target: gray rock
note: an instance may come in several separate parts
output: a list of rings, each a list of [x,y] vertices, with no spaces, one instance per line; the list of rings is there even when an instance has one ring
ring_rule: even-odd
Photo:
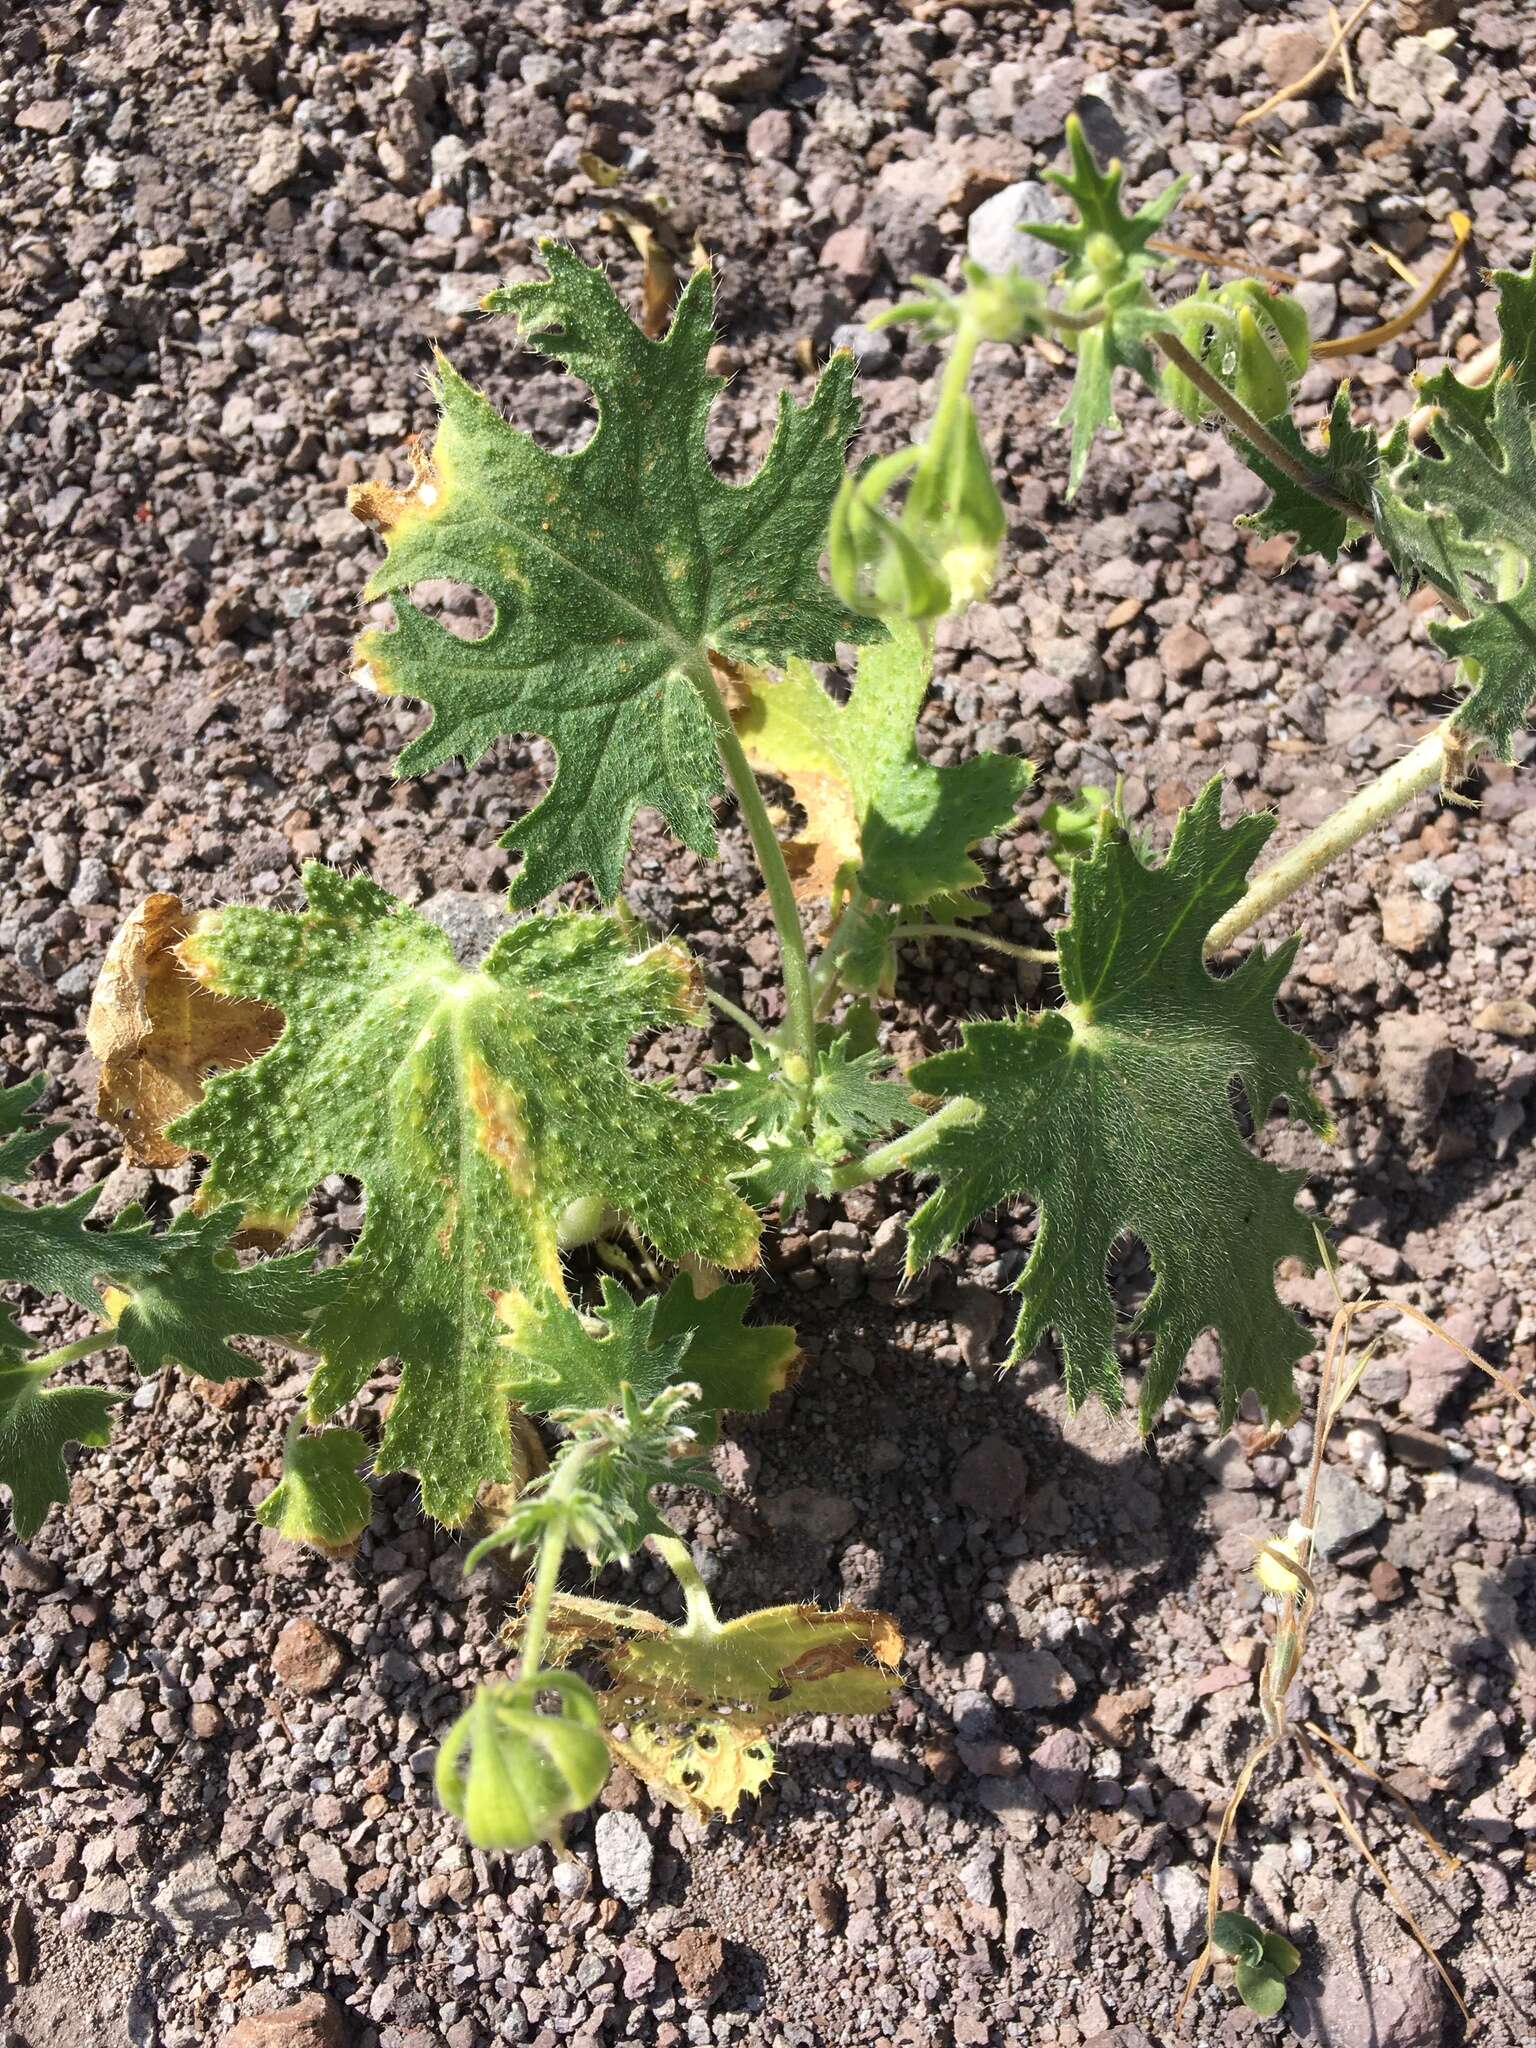
[[[650,1895],[654,1857],[653,1845],[644,1826],[634,1813],[620,1810],[604,1811],[597,1819],[594,1835],[599,1874],[606,1889],[624,1904],[633,1908],[643,1905]]]
[[[853,356],[860,372],[870,375],[877,375],[889,368],[894,359],[894,346],[888,333],[854,322],[846,322],[834,328],[830,339],[834,349],[847,349]]]
[[[1075,1962],[1085,1954],[1092,1923],[1091,1903],[1086,1889],[1066,1872],[1041,1867],[1034,1859],[1026,1860],[1012,1843],[1004,1851],[1002,1884],[1005,1906],[1005,1931],[1010,1948],[1022,1933],[1033,1934],[1049,1954],[1063,1961]]]
[[[1339,1466],[1325,1465],[1319,1475],[1317,1498],[1316,1548],[1323,1557],[1331,1556],[1372,1533],[1383,1519],[1384,1505]]]
[[[303,147],[298,135],[291,129],[274,124],[263,129],[256,161],[247,175],[246,185],[255,197],[262,198],[273,197],[298,177],[303,161]]]
[[[154,1910],[180,1932],[205,1940],[215,1940],[239,1925],[246,1917],[247,1901],[221,1874],[212,1855],[205,1852],[195,1855],[169,1874],[153,1895]]]
[[[1205,1880],[1188,1865],[1177,1865],[1155,1872],[1150,1881],[1166,1912],[1170,1934],[1177,1955],[1182,1959],[1193,1957],[1203,1940],[1207,1903],[1207,1886]]]
[[[446,934],[460,965],[475,966],[499,937],[517,921],[504,909],[501,898],[456,890],[444,890],[428,898],[419,906],[420,914]]]
[[[1384,1018],[1380,1026],[1380,1082],[1388,1106],[1413,1126],[1422,1127],[1433,1120],[1444,1103],[1453,1067],[1453,1049],[1449,1029],[1441,1017],[1420,1013],[1397,1013]]]
[[[1407,1759],[1447,1786],[1462,1787],[1472,1783],[1483,1760],[1503,1755],[1503,1738],[1497,1718],[1488,1710],[1475,1707],[1463,1699],[1442,1702],[1423,1717],[1406,1751]]]
[[[956,1503],[981,1519],[997,1522],[1013,1521],[1022,1512],[1028,1496],[1029,1472],[1021,1453],[1000,1436],[987,1435],[973,1444],[956,1465],[950,1492]]]
[[[772,93],[790,77],[798,61],[800,45],[789,22],[768,20],[734,22],[711,48],[700,81],[702,88],[729,102]]]
[[[1067,217],[1049,188],[1033,180],[1011,184],[985,201],[971,214],[967,229],[967,254],[990,275],[1001,276],[1010,271],[1048,282],[1061,260],[1060,253],[1049,245],[1021,231],[1024,223],[1056,223]]]

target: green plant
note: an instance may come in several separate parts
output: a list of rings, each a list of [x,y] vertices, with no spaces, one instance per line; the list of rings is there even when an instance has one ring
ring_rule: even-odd
[[[1311,1342],[1272,1284],[1279,1259],[1317,1260],[1292,1174],[1266,1163],[1235,1120],[1234,1086],[1257,1129],[1277,1102],[1325,1136],[1310,1047],[1275,1014],[1294,938],[1217,978],[1206,964],[1397,807],[1488,749],[1509,759],[1533,691],[1536,274],[1501,275],[1503,368],[1486,393],[1435,378],[1428,445],[1355,422],[1341,391],[1320,446],[1291,421],[1291,392],[1311,349],[1301,309],[1248,279],[1162,306],[1152,292],[1174,187],[1132,216],[1071,125],[1073,225],[1031,229],[1060,252],[1059,290],[968,270],[959,293],[927,281],[891,315],[949,343],[931,429],[914,446],[845,474],[857,412],[850,359],[836,356],[804,405],[784,397],[770,453],[749,484],[726,485],[706,458],[712,287],[695,272],[662,339],[646,339],[599,272],[546,244],[547,280],[493,292],[486,307],[589,384],[599,425],[576,455],[549,453],[438,358],[438,435],[407,490],[367,484],[351,500],[386,548],[365,595],[392,600],[396,624],[359,640],[359,675],[432,711],[398,765],[406,775],[529,732],[554,744],[556,779],[504,842],[522,855],[511,902],[531,912],[469,968],[430,924],[369,881],[308,866],[301,911],[233,907],[191,919],[157,897],[124,932],[92,1029],[105,1058],[104,1105],[139,1157],[205,1159],[195,1210],[158,1236],[136,1217],[88,1230],[89,1197],[37,1211],[0,1197],[0,1276],[107,1316],[97,1335],[42,1354],[12,1323],[0,1335],[0,1467],[24,1535],[66,1490],[61,1444],[104,1442],[114,1394],[46,1382],[60,1367],[116,1342],[146,1371],[173,1358],[208,1376],[246,1369],[228,1335],[287,1335],[319,1359],[262,1520],[333,1551],[355,1542],[370,1509],[359,1467],[414,1474],[427,1511],[452,1527],[496,1504],[494,1547],[532,1558],[515,1681],[481,1689],[442,1747],[438,1791],[486,1848],[539,1840],[594,1797],[613,1753],[683,1802],[728,1813],[772,1768],[766,1731],[790,1712],[874,1712],[894,1687],[900,1642],[885,1616],[787,1606],[721,1623],[690,1554],[653,1505],[658,1484],[699,1484],[722,1411],[762,1409],[793,1368],[793,1332],[746,1323],[749,1289],[722,1281],[757,1258],[761,1219],[902,1171],[937,1177],[909,1226],[912,1271],[1002,1201],[1036,1207],[1011,1359],[1056,1335],[1070,1399],[1122,1403],[1125,1340],[1144,1343],[1139,1422],[1149,1430],[1202,1331],[1220,1336],[1222,1422],[1250,1390],[1276,1425],[1298,1412],[1291,1368]],[[1408,582],[1433,582],[1455,622],[1432,630],[1456,663],[1462,695],[1438,730],[1284,858],[1252,875],[1274,820],[1223,817],[1220,781],[1207,785],[1156,860],[1101,790],[1045,814],[1071,911],[1051,943],[1023,947],[989,931],[977,845],[1008,828],[1032,773],[997,753],[936,769],[916,746],[937,617],[986,591],[1006,524],[967,388],[979,347],[1049,333],[1075,351],[1070,485],[1113,415],[1112,375],[1138,375],[1184,415],[1217,421],[1273,493],[1253,523],[1327,557],[1374,529]],[[714,804],[729,785],[756,854],[782,955],[783,1016],[756,1018],[711,989],[682,945],[646,934],[619,899],[633,814],[648,805],[702,858],[715,852]],[[1020,958],[1056,979],[1044,1007],[963,1026],[954,1047],[900,1075],[871,1001],[895,988],[903,945],[941,937]],[[239,1267],[229,1246],[237,1224],[282,1239],[317,1182],[341,1172],[362,1182],[367,1218],[356,1249],[325,1273],[293,1254]],[[627,1048],[639,1032],[702,1022],[711,1003],[747,1042],[693,1100],[632,1075]],[[568,1552],[600,1566],[648,1545],[672,1568],[686,1607],[681,1625],[557,1589]],[[481,639],[456,638],[412,602],[417,584],[469,583],[495,607]],[[1126,1231],[1146,1244],[1156,1282],[1133,1324],[1118,1318],[1105,1261]],[[43,1146],[26,1087],[3,1096],[4,1171],[18,1178]],[[400,1381],[376,1444],[336,1420],[391,1359]],[[519,1413],[564,1433],[550,1470],[517,1494]],[[1290,1954],[1238,1929],[1250,1996],[1269,1998]],[[781,842],[757,773],[789,786],[804,823]],[[845,703],[816,674],[843,642],[860,649]],[[578,876],[607,908],[533,909]],[[593,1293],[568,1256],[584,1245],[614,1274]],[[598,1691],[568,1667],[581,1653],[607,1674]]]

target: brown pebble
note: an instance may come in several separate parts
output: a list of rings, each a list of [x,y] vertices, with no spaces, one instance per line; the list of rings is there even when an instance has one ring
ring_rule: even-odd
[[[1397,1566],[1382,1556],[1371,1567],[1368,1582],[1371,1594],[1382,1604],[1393,1604],[1404,1596],[1405,1589],[1403,1578]]]
[[[833,1880],[813,1876],[807,1883],[807,1900],[813,1917],[821,1928],[829,1934],[837,1933],[843,1922],[846,1900],[841,1887]]]
[[[286,1624],[279,1637],[272,1656],[272,1669],[278,1679],[300,1695],[309,1696],[326,1691],[341,1673],[345,1659],[339,1646],[331,1635],[308,1617],[301,1616]]]

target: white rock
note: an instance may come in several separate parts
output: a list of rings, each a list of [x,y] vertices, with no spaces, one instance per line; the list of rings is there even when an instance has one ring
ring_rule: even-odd
[[[599,1874],[606,1889],[626,1905],[636,1908],[645,1903],[650,1894],[654,1856],[653,1845],[642,1823],[632,1812],[606,1811],[599,1816],[594,1831]]]

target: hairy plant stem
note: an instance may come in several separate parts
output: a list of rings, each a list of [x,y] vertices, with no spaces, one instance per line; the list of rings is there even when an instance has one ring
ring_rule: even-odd
[[[1272,434],[1267,426],[1229,391],[1170,329],[1157,329],[1148,337],[1165,358],[1181,371],[1240,436],[1287,478],[1319,502],[1369,531],[1374,523],[1370,510],[1334,492]]]
[[[754,1042],[771,1047],[773,1042],[770,1036],[751,1016],[747,1011],[718,992],[706,986],[705,995],[709,1003],[723,1015],[739,1026]]]
[[[578,1490],[581,1474],[594,1446],[580,1443],[563,1458],[551,1476],[545,1499],[551,1505],[559,1503],[567,1512],[551,1518],[539,1535],[536,1561],[522,1637],[519,1679],[532,1678],[540,1671],[549,1615],[570,1533],[569,1504]]]
[[[1057,965],[1058,955],[1055,949],[1029,947],[962,924],[934,922],[897,925],[888,936],[893,940],[906,939],[919,940],[939,938],[959,941],[1025,961],[1048,965]]]
[[[111,1347],[119,1341],[115,1329],[107,1328],[89,1337],[81,1339],[24,1362],[26,1369],[40,1378],[102,1350]]]
[[[1362,789],[1282,858],[1260,872],[1239,902],[1212,927],[1205,942],[1206,957],[1214,955],[1307,884],[1342,853],[1425,790],[1458,770],[1464,759],[1463,745],[1448,720]]]
[[[905,1168],[919,1167],[925,1154],[935,1140],[948,1131],[976,1121],[982,1112],[969,1098],[959,1097],[946,1102],[940,1109],[917,1125],[859,1158],[847,1161],[835,1169],[830,1178],[831,1191],[842,1192],[878,1180]]]
[[[794,1081],[802,1124],[809,1119],[816,1064],[816,1007],[808,955],[792,880],[758,783],[707,663],[698,664],[691,675],[715,724],[722,759],[757,858],[779,940],[786,1004],[786,1030],[791,1049],[799,1053],[803,1062],[803,1078]]]
[[[706,1585],[698,1571],[687,1545],[676,1536],[653,1533],[650,1540],[678,1582],[683,1592],[687,1610],[687,1628],[696,1635],[717,1632],[720,1624]]]

